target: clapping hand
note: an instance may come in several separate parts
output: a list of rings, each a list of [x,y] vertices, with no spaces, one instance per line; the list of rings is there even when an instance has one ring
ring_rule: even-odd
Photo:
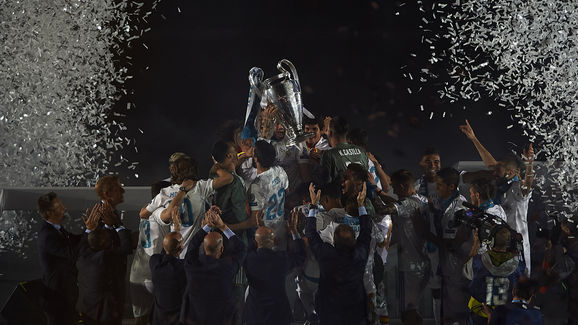
[[[294,208],[291,213],[291,215],[287,223],[288,230],[289,230],[291,234],[297,234],[298,232],[297,227],[299,219],[299,210],[296,208]]]
[[[529,150],[523,149],[523,156],[526,161],[528,164],[532,164],[534,160],[534,152],[533,145],[534,144],[530,143],[528,149]]]
[[[321,190],[317,190],[316,192],[315,186],[312,181],[312,183],[310,183],[309,189],[311,204],[316,205],[319,203],[321,194]]]
[[[365,205],[365,201],[367,192],[367,186],[365,182],[363,182],[361,191],[358,193],[357,198],[358,207],[361,207]]]
[[[89,215],[89,209],[86,210],[85,214],[82,215],[82,217],[87,229],[92,232],[98,225],[99,221],[101,217],[103,206],[102,204],[96,204],[92,209]]]

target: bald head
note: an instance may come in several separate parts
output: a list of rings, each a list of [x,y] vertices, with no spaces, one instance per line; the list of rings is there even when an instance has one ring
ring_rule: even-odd
[[[219,259],[223,251],[223,238],[221,234],[217,232],[210,232],[204,237],[203,246],[206,255],[212,256]]]
[[[178,257],[180,253],[182,250],[182,244],[181,246],[182,237],[180,233],[178,232],[170,232],[164,237],[163,242],[163,248],[167,254],[172,255]]]
[[[256,231],[255,235],[255,239],[258,248],[265,248],[272,249],[274,245],[274,234],[272,229],[264,226],[260,226]]]

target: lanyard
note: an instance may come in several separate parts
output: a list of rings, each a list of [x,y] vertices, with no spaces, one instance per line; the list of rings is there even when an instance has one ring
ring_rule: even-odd
[[[480,204],[479,209],[486,211],[486,210],[495,206],[494,201],[491,199],[490,199]]]

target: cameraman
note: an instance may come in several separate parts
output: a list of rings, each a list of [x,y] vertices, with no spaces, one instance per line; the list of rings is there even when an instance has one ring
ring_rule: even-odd
[[[501,225],[493,235],[493,244],[488,251],[478,254],[480,244],[477,229],[474,233],[474,244],[470,253],[471,257],[464,266],[464,273],[465,277],[471,280],[469,287],[471,296],[468,306],[471,310],[472,324],[487,324],[488,320],[485,310],[485,305],[493,309],[496,306],[503,305],[512,300],[512,290],[520,277],[524,274],[525,266],[524,262],[518,258],[518,253],[515,248],[511,247],[511,229]]]

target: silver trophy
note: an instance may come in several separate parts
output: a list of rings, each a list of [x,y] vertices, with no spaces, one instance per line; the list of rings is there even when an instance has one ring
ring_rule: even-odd
[[[268,102],[274,105],[277,109],[277,116],[274,122],[280,123],[285,127],[288,140],[288,146],[297,145],[313,135],[314,134],[304,132],[302,123],[303,111],[303,107],[301,99],[301,90],[297,73],[293,64],[288,59],[282,59],[277,63],[277,69],[282,73],[262,81],[258,78],[262,75],[256,74],[250,78],[251,87],[256,89],[261,92],[261,96],[265,96]]]

